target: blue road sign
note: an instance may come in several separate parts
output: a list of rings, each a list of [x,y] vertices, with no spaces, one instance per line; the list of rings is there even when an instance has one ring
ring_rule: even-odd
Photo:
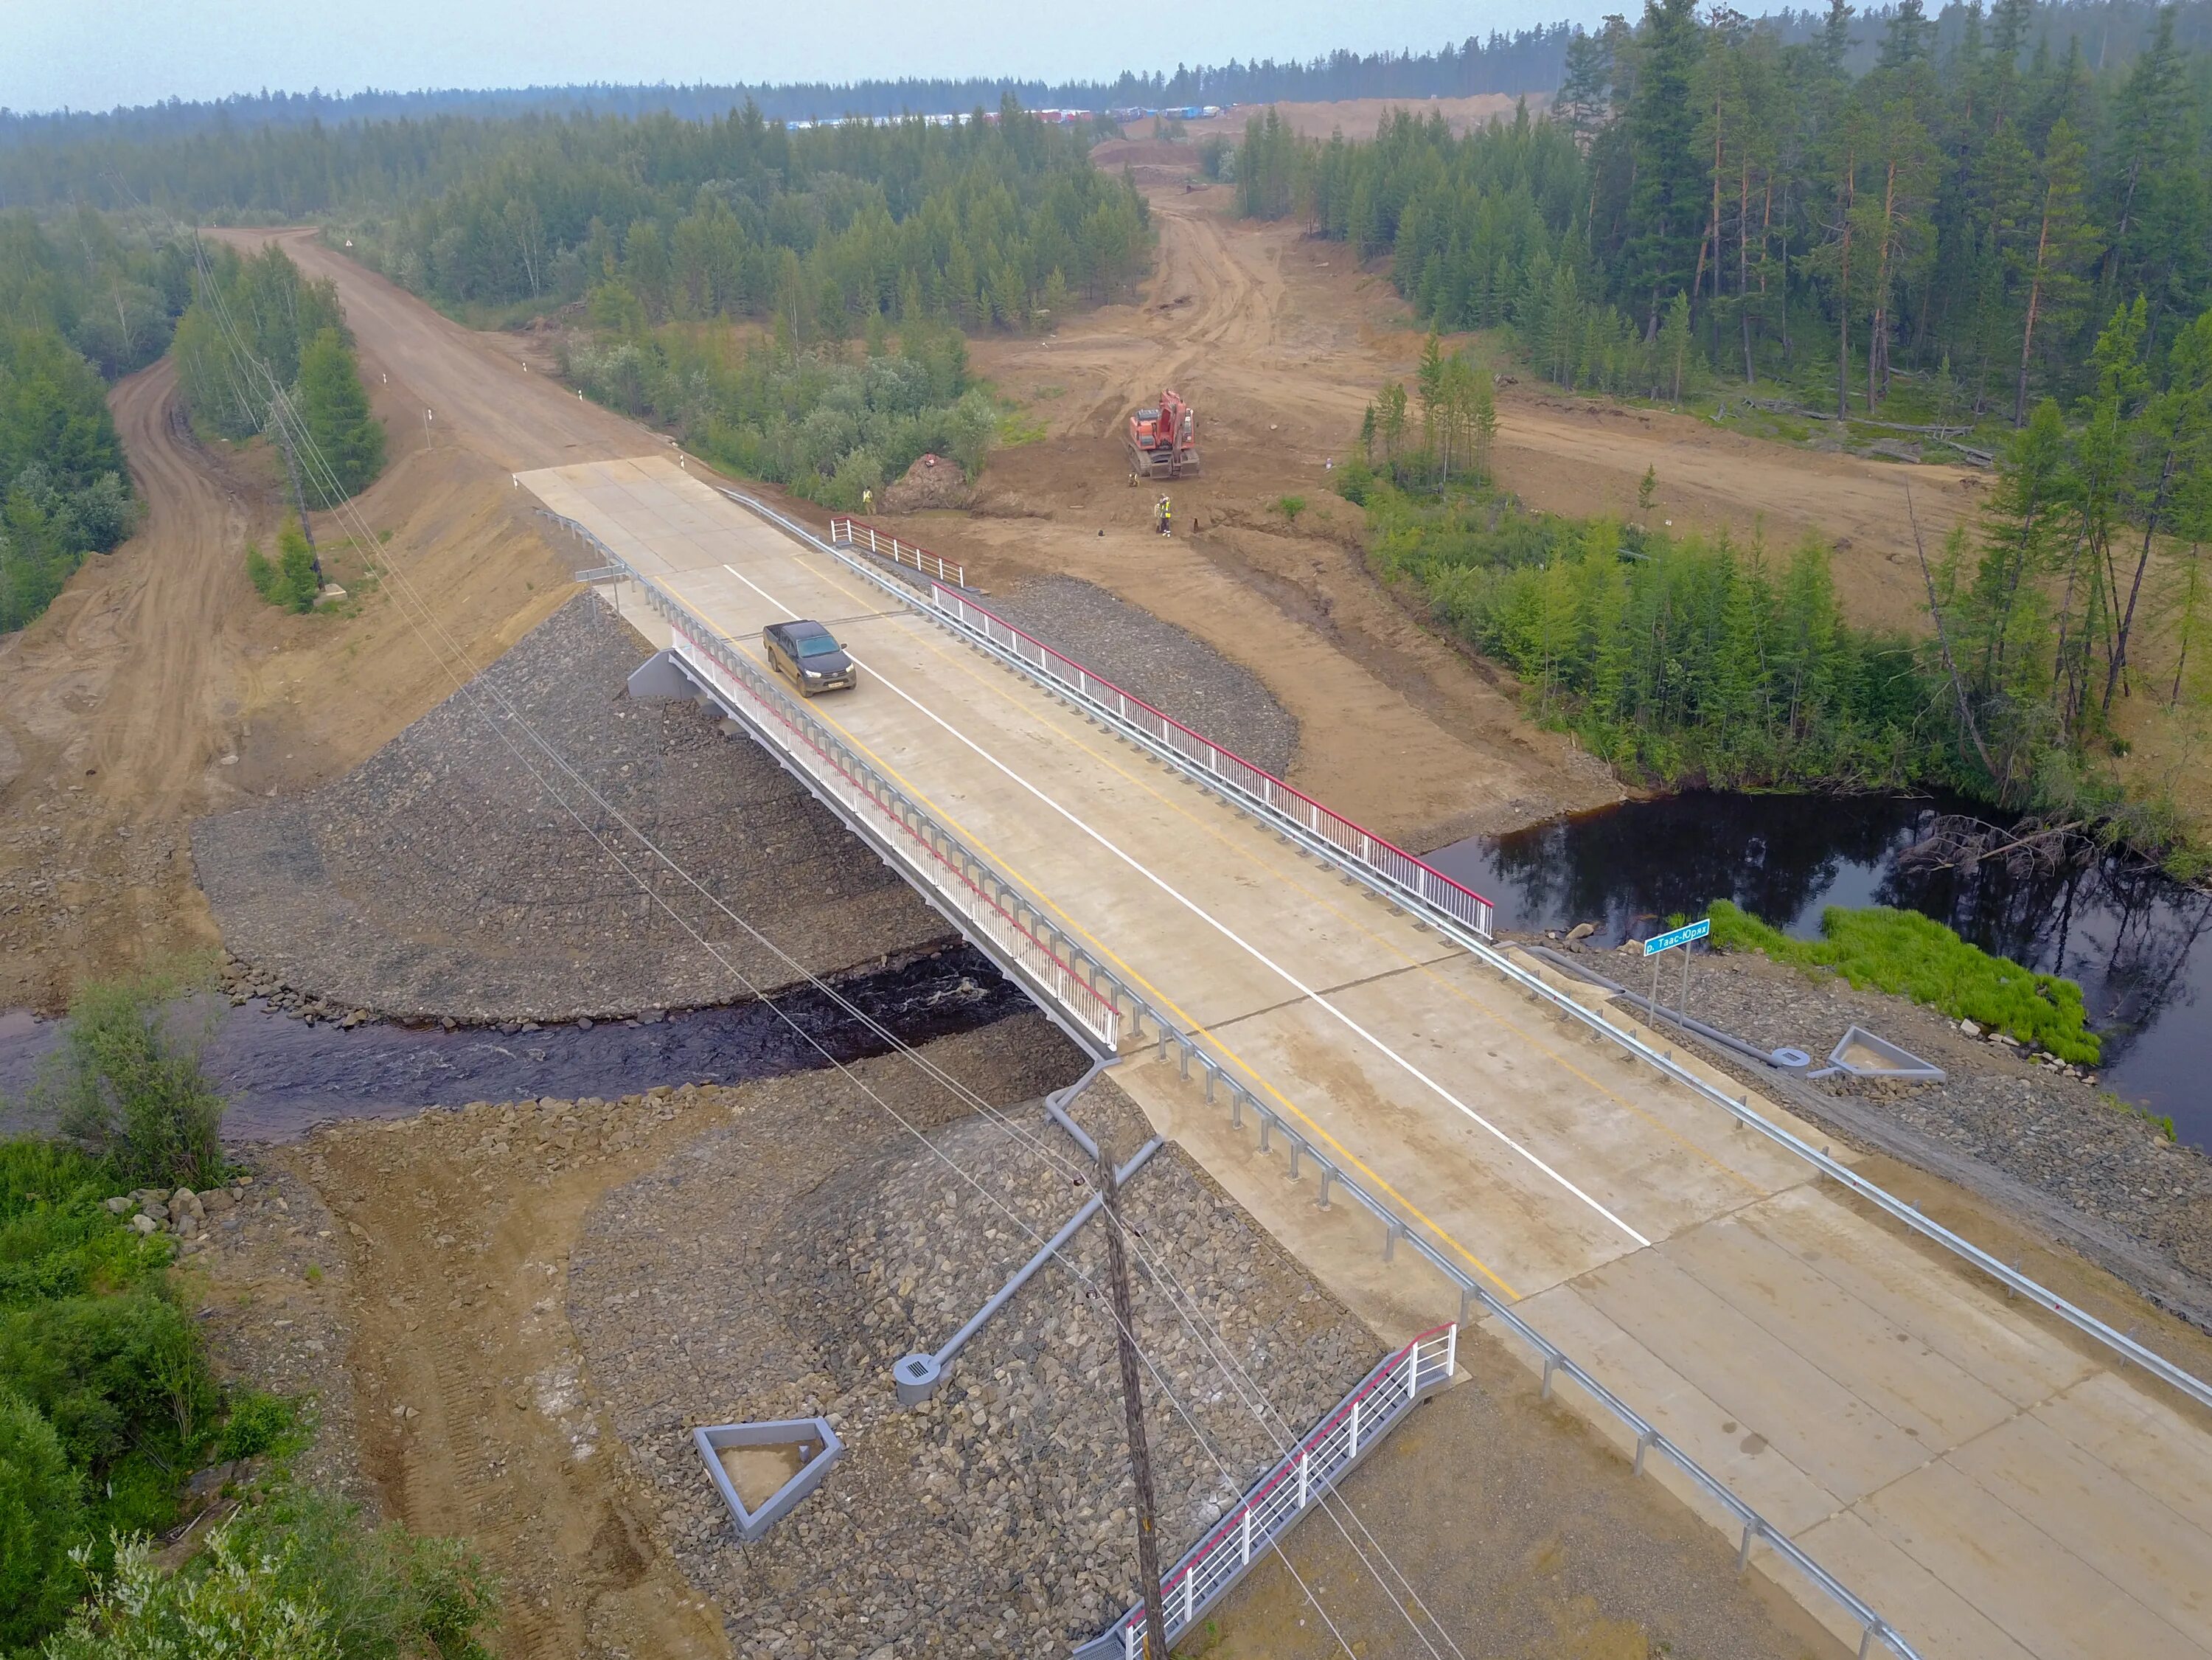
[[[1708,936],[1711,930],[1710,919],[1699,921],[1650,939],[1644,942],[1644,954],[1649,957]]]

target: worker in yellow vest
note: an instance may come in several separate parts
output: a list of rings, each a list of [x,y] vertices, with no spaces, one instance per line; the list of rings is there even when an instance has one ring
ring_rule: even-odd
[[[1156,504],[1157,531],[1161,537],[1171,536],[1172,508],[1170,498],[1164,495]]]

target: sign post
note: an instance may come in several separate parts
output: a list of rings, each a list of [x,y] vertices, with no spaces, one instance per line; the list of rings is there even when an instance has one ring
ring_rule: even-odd
[[[1686,948],[1693,942],[1706,938],[1711,933],[1710,918],[1701,920],[1655,936],[1644,942],[1644,952],[1653,963],[1652,991],[1649,1006],[1653,1017],[1656,1017],[1659,964],[1657,959],[1664,952],[1683,946],[1683,979],[1678,1013],[1686,1021],[1690,954]]]

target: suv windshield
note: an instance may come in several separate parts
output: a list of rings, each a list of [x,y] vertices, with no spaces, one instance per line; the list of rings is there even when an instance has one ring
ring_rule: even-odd
[[[795,643],[795,649],[800,657],[812,657],[836,654],[840,648],[835,640],[826,634],[818,634],[799,639]]]

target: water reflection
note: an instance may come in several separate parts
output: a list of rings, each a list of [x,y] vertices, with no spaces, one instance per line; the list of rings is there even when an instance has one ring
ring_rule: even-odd
[[[1942,814],[1973,811],[1965,804],[1934,799],[1791,797],[1691,794],[1542,824],[1501,839],[1473,838],[1430,855],[1437,866],[1493,899],[1501,927],[1533,931],[1592,921],[1607,944],[1652,933],[1658,920],[1726,897],[1793,935],[1815,936],[1824,906],[1879,903],[1922,910],[1988,950],[2081,982],[2091,1019],[2106,1038],[2104,1082],[2126,1098],[2175,1119],[2185,1140],[2212,1146],[2212,1026],[2197,1010],[2212,994],[2212,897],[2116,858],[2017,873],[1990,860],[1969,869],[1900,869],[1899,857]]]

